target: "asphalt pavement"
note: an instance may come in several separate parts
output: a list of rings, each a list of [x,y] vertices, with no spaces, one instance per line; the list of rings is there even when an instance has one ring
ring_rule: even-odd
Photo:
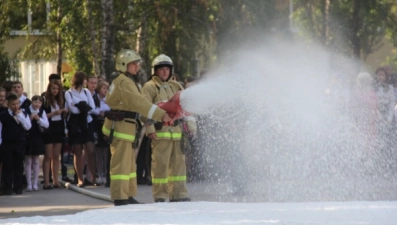
[[[66,187],[49,190],[42,190],[42,183],[39,187],[39,191],[28,192],[24,190],[22,195],[6,195],[0,196],[0,225],[1,223],[1,219],[22,217],[64,215],[73,214],[86,210],[110,207],[114,207],[113,203],[110,199],[110,190],[103,185],[99,186],[86,186],[83,188],[78,188],[77,186],[67,183],[63,183]],[[151,186],[145,185],[138,185],[138,192],[135,198],[140,202],[148,204],[154,202],[151,194]],[[202,200],[210,200],[212,199],[211,195],[205,194],[210,189],[202,187],[200,184],[189,184],[189,189],[196,190],[197,192],[193,199]],[[68,168],[68,174],[69,178],[73,177],[74,173],[73,164],[65,164]],[[43,179],[41,173],[39,180]]]
[[[113,203],[110,199],[110,189],[103,186],[86,186],[82,188],[66,183],[67,187],[49,190],[43,190],[41,185],[39,191],[28,192],[25,190],[22,195],[6,195],[0,196],[0,225],[1,223],[1,219],[22,217],[62,215],[73,214],[86,210],[103,208],[114,207]],[[197,184],[188,184],[189,193],[193,201],[222,201],[222,199],[216,199],[211,193],[211,185],[205,184]],[[138,192],[135,198],[140,202],[147,204],[151,204],[154,202],[151,193],[151,186],[145,185],[138,185]]]

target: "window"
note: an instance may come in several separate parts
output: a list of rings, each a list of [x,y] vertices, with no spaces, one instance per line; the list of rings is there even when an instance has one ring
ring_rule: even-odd
[[[7,15],[8,15],[10,27],[14,30],[23,30],[27,28],[28,21],[27,14],[28,5],[26,0],[21,0],[23,1],[12,1],[12,3],[7,3],[5,4],[9,4],[7,8],[6,6],[7,11],[1,13],[5,13]]]
[[[46,28],[47,17],[46,6],[47,5],[43,5],[41,6],[31,10],[31,18],[32,16],[31,29],[34,30],[42,30]]]
[[[24,31],[29,30],[29,32],[36,30],[36,32],[45,29],[47,23],[49,11],[49,4],[44,1],[40,1],[36,4],[32,4],[30,9],[26,0],[21,1],[17,1],[8,8],[10,9],[6,12],[10,21],[9,24],[12,29],[14,34],[19,34],[22,32],[14,32],[17,31]]]

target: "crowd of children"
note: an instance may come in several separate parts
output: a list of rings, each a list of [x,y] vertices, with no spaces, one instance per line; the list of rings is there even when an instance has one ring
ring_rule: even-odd
[[[108,173],[107,167],[109,159],[108,149],[109,147],[98,127],[103,123],[104,114],[109,108],[105,102],[106,95],[109,85],[106,80],[92,76],[88,78],[85,73],[77,72],[73,78],[72,87],[64,93],[60,75],[50,74],[48,88],[41,96],[36,95],[29,99],[24,92],[22,83],[18,81],[6,81],[0,89],[0,167],[1,191],[2,195],[22,194],[23,190],[30,191],[39,191],[40,158],[43,154],[42,166],[44,179],[42,189],[47,190],[61,187],[59,176],[60,169],[62,162],[62,150],[65,145],[70,145],[73,150],[75,174],[75,180],[69,179],[66,174],[62,174],[62,180],[74,183],[81,187],[85,185],[99,185],[103,183],[109,186],[110,179],[104,175]],[[86,163],[86,179],[83,179],[83,172]],[[80,107],[84,104],[89,107],[85,111]],[[90,85],[86,89],[87,80]]]

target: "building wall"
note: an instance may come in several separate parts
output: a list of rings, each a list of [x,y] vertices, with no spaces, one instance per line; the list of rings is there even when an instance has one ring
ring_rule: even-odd
[[[56,73],[56,62],[46,61],[23,61],[20,63],[21,71],[21,77],[20,79],[24,86],[24,90],[28,95],[29,99],[30,98],[35,95],[39,95],[46,90],[48,83],[48,76],[52,73]]]
[[[21,76],[19,79],[22,83],[25,91],[28,95],[29,99],[30,98],[35,95],[39,95],[46,90],[48,83],[48,78],[50,74],[57,72],[56,65],[57,65],[55,60],[20,60],[19,63],[19,71]],[[18,54],[25,46],[34,41],[39,37],[37,36],[33,36],[25,37],[27,36],[18,35],[9,40],[5,44],[5,51],[12,57]],[[11,79],[15,81],[15,78]]]

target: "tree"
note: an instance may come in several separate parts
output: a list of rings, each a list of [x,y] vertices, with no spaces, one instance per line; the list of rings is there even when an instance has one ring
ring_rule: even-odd
[[[275,4],[275,1],[247,0],[222,0],[217,1],[216,10],[216,14],[214,11],[214,30],[217,48],[216,50],[216,54],[219,58],[221,53],[228,54],[233,50],[235,46],[240,46],[246,44],[247,40],[260,39],[266,34],[270,34],[273,33],[274,26],[274,22],[277,17],[277,12]]]
[[[208,56],[205,46],[208,43],[211,30],[211,23],[208,14],[211,10],[212,1],[199,0],[189,1],[174,1],[168,0],[166,1],[150,1],[143,5],[134,8],[134,12],[144,11],[146,16],[142,18],[143,22],[137,26],[144,24],[145,34],[148,41],[144,42],[148,49],[149,55],[147,65],[150,65],[150,61],[158,55],[164,53],[173,59],[175,72],[182,75],[191,74],[195,74],[197,59],[198,55],[203,55]]]
[[[13,77],[19,77],[20,75],[18,72],[17,68],[16,70],[17,60],[15,59],[10,59],[7,53],[4,52],[3,49],[0,49],[0,84],[3,84],[8,78]]]
[[[391,12],[392,1],[385,1],[369,0],[365,1],[355,0],[340,0],[334,1],[324,0],[320,1],[306,0],[295,0],[297,8],[294,13],[294,17],[299,25],[301,34],[305,37],[323,44],[333,50],[347,53],[356,58],[366,59],[369,54],[378,49],[381,45],[382,39],[386,36],[387,20]]]
[[[389,5],[390,9],[389,9],[391,13],[389,15],[387,21],[387,36],[392,42],[395,48],[393,52],[394,52],[394,55],[390,57],[387,57],[386,62],[388,64],[397,68],[397,34],[396,36],[397,30],[397,4],[391,4]],[[393,2],[393,0],[388,0],[389,3]]]
[[[163,52],[173,59],[175,72],[183,76],[197,74],[198,62],[202,68],[214,63],[222,64],[222,53],[228,54],[236,47],[256,38],[261,41],[262,35],[278,32],[292,36],[285,23],[279,24],[280,17],[288,17],[277,10],[277,0],[194,0],[190,1],[178,0],[122,0],[98,1],[88,0],[82,1],[62,0],[2,0],[0,19],[0,44],[11,37],[10,32],[14,28],[30,31],[25,20],[29,9],[33,14],[34,22],[31,28],[40,30],[44,35],[36,36],[20,55],[24,58],[56,60],[58,73],[61,68],[62,60],[66,60],[76,70],[109,77],[114,70],[114,57],[116,52],[123,48],[136,49],[144,60],[142,68],[149,73],[152,59]],[[294,0],[295,11],[293,16],[300,27],[299,34],[307,40],[320,43],[331,50],[347,53],[353,56],[364,58],[379,47],[386,33],[397,43],[395,36],[397,20],[396,13],[393,13],[394,0],[370,0],[366,1],[352,0]],[[51,7],[46,9],[47,2]],[[45,12],[49,12],[48,18]]]
[[[101,75],[110,74],[112,71],[112,67],[110,63],[112,60],[113,62],[112,57],[114,53],[114,41],[115,37],[114,33],[114,29],[113,22],[114,24],[113,5],[113,1],[111,0],[103,0],[101,1],[102,7],[102,21],[103,25],[101,31],[101,54],[102,58],[101,69]]]
[[[56,29],[56,34],[57,52],[57,74],[61,75],[62,65],[63,52],[62,45],[62,36],[60,26],[62,19],[62,11],[61,6],[58,1],[57,12],[57,17],[56,19],[57,25],[55,29]]]

